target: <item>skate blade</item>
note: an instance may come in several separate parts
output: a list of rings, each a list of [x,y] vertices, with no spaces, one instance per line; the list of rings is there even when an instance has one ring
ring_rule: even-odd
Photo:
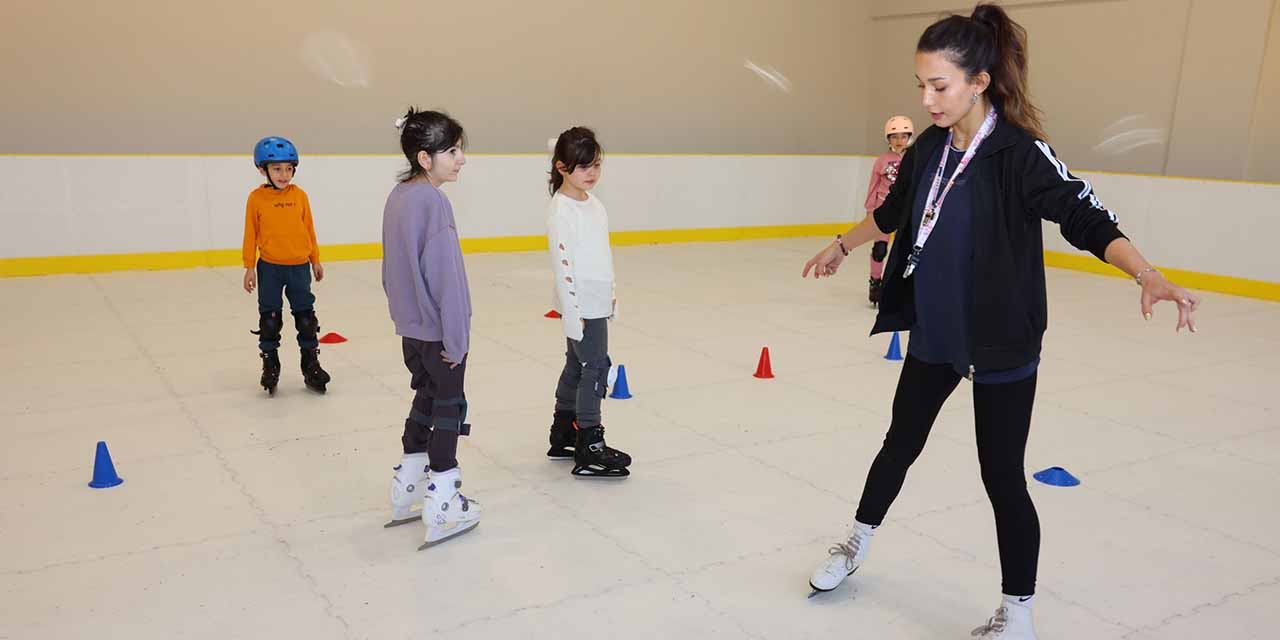
[[[416,549],[420,551],[430,548],[475,530],[478,526],[478,521],[465,528],[456,529],[444,537],[434,540],[425,542]]]
[[[553,455],[549,454],[546,456],[548,460],[560,462],[563,461],[573,461],[575,456],[571,453],[567,455]]]
[[[325,386],[314,385],[306,385],[308,389],[316,393],[321,395],[325,395],[327,390]]]
[[[401,519],[393,519],[382,526],[385,528],[391,528],[419,521],[421,520],[421,514],[416,514],[410,517]]]
[[[614,479],[621,479],[629,477],[630,471],[626,468],[597,471],[590,468],[576,468],[571,471],[572,476],[583,478]]]
[[[820,594],[828,593],[836,589],[822,589],[814,585],[811,580],[809,584],[811,591],[807,598],[811,599]]]

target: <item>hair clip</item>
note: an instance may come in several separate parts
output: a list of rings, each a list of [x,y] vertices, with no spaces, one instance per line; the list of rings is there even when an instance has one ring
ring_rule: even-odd
[[[403,131],[404,127],[407,122],[407,117],[402,116],[396,119],[394,123],[395,128],[399,131]]]

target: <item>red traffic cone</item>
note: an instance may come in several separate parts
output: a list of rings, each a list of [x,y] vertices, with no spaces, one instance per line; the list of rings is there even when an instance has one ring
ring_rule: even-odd
[[[337,333],[330,332],[319,338],[318,342],[325,344],[336,344],[346,342],[346,338]]]
[[[554,309],[553,309],[544,314],[545,318],[557,319],[562,317],[560,313]]]
[[[761,353],[757,369],[753,377],[764,379],[773,379],[774,375],[771,368],[771,363],[769,349],[768,347],[763,347]]]

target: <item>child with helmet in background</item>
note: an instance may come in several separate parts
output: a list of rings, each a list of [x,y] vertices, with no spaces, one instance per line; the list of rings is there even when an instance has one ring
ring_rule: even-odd
[[[297,149],[289,140],[278,137],[265,137],[254,146],[254,164],[268,181],[251,192],[247,201],[243,244],[244,288],[248,293],[258,292],[259,324],[258,336],[262,369],[260,384],[271,395],[275,394],[281,367],[278,352],[281,338],[283,298],[287,296],[297,331],[297,340],[301,353],[301,367],[306,387],[323,394],[331,377],[320,365],[318,358],[318,321],[314,310],[315,298],[311,290],[312,275],[317,282],[324,278],[309,200],[305,192],[292,183],[299,160]]]
[[[896,114],[885,123],[884,132],[890,150],[877,157],[873,167],[864,208],[869,219],[872,214],[884,201],[897,177],[898,169],[905,150],[909,144],[914,132],[913,124],[910,118]],[[884,263],[888,253],[890,235],[882,234],[874,240],[871,252],[869,290],[869,300],[873,306],[878,305],[883,278]]]

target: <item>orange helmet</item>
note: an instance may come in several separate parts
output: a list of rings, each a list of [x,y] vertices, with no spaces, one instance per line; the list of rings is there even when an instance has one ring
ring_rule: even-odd
[[[913,136],[914,132],[914,125],[910,118],[906,116],[898,115],[890,118],[886,123],[884,129],[886,140],[891,134],[904,133]]]

